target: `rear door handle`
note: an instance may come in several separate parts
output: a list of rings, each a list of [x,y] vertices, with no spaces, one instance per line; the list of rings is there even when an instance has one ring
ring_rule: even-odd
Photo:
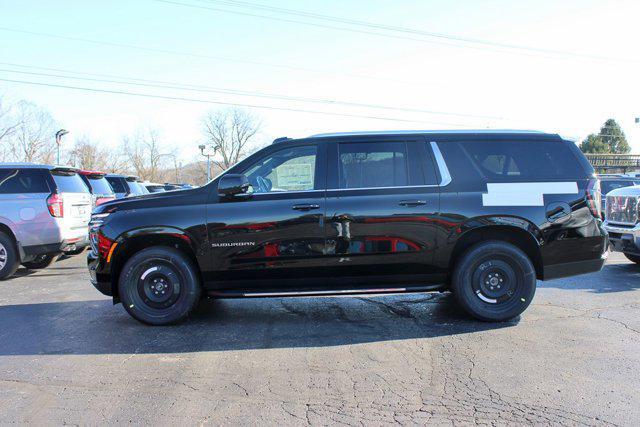
[[[401,206],[411,207],[415,206],[426,205],[426,201],[422,200],[403,200],[398,203]]]
[[[320,205],[316,204],[297,204],[292,206],[292,209],[296,210],[305,211],[319,209],[320,207]]]

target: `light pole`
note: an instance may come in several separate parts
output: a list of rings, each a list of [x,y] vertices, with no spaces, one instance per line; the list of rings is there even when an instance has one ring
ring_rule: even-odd
[[[210,160],[211,156],[215,155],[216,152],[218,147],[216,146],[208,145],[210,146],[204,145],[199,145],[199,148],[201,152],[201,154],[207,158],[207,181],[208,183],[211,179],[211,175]]]
[[[60,150],[61,140],[63,136],[69,133],[66,129],[61,129],[55,133],[55,139],[57,147],[57,164],[60,165]]]

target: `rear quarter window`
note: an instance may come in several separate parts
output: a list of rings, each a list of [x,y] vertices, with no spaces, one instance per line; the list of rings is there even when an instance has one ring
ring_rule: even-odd
[[[51,191],[47,183],[47,171],[43,170],[17,169],[0,169],[0,194],[17,194],[50,193]]]
[[[57,187],[57,191],[60,193],[88,193],[89,191],[87,186],[79,175],[73,172],[64,172],[52,171],[51,173],[53,177]]]
[[[574,179],[583,178],[586,174],[578,160],[566,143],[550,141],[493,141],[461,142],[460,146],[482,176],[490,180],[537,180]]]

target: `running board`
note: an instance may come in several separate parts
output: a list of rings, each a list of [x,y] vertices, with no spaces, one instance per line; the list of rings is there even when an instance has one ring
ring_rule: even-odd
[[[293,291],[286,291],[282,290],[274,291],[248,291],[226,290],[212,290],[207,292],[207,296],[222,298],[242,298],[275,297],[299,297],[332,296],[367,294],[411,293],[438,291],[443,289],[443,285],[431,285],[429,286],[419,286],[403,287],[385,288],[351,289],[323,290]]]

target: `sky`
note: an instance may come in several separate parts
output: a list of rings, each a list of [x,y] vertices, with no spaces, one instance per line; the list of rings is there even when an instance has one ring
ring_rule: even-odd
[[[166,146],[177,146],[183,159],[193,158],[202,142],[202,118],[207,111],[243,104],[263,125],[255,144],[263,145],[277,136],[302,137],[322,132],[394,129],[451,129],[480,128],[545,130],[578,139],[598,130],[607,118],[616,118],[627,135],[634,153],[640,153],[640,125],[633,122],[640,114],[640,24],[640,3],[636,0],[538,0],[534,1],[482,0],[297,0],[112,0],[105,2],[82,0],[0,0],[0,92],[11,99],[26,99],[47,108],[61,126],[70,131],[67,143],[83,135],[115,148],[124,135],[151,128],[158,130]],[[356,25],[345,21],[365,22],[370,25]],[[396,32],[380,26],[402,28]]]

